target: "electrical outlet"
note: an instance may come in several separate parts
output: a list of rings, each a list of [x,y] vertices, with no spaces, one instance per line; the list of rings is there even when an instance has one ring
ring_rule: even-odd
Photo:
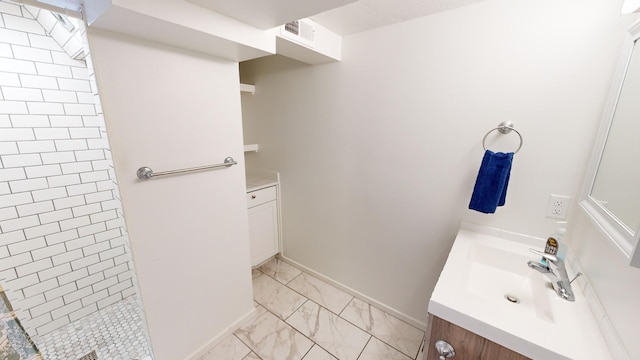
[[[569,205],[572,197],[550,194],[546,213],[546,217],[558,219],[565,220],[567,215]]]

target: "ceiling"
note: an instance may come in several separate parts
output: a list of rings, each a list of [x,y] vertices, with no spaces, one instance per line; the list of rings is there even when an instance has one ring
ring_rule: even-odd
[[[477,3],[484,0],[360,0],[310,17],[311,19],[338,34],[344,36],[385,26],[432,14],[449,10],[463,6]]]

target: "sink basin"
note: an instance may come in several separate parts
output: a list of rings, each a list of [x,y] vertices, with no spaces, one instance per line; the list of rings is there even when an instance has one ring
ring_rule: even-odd
[[[462,224],[429,303],[429,313],[464,328],[490,340],[533,359],[612,359],[579,285],[573,287],[576,302],[569,302],[558,297],[547,277],[528,267],[527,261],[538,260],[536,255],[529,252],[529,248],[544,249],[545,240],[501,231],[489,227],[485,232],[476,232],[483,227]],[[568,268],[569,276],[574,273]],[[467,230],[466,226],[476,231]]]
[[[537,272],[533,271],[527,266],[527,262],[534,258],[492,247],[475,243],[470,245],[462,281],[467,291],[490,302],[502,307],[504,311],[511,311],[520,312],[519,316],[535,316],[542,320],[553,322],[553,316],[549,299],[545,294],[551,286],[546,279]]]

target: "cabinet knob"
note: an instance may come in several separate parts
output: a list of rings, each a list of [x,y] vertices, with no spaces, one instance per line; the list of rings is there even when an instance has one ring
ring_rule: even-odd
[[[445,341],[441,340],[437,340],[439,341],[436,341],[435,346],[437,352],[440,356],[439,355],[439,360],[445,360],[449,358],[453,358],[455,355],[455,351],[452,345],[451,345]]]
[[[251,198],[251,199],[255,199],[256,197],[256,195],[252,195]]]

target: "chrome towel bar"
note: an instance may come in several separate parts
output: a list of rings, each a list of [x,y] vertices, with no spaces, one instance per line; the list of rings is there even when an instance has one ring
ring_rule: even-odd
[[[154,172],[151,168],[147,167],[142,167],[137,170],[137,177],[141,180],[146,180],[155,177],[197,171],[206,170],[224,167],[229,167],[238,163],[231,157],[225,158],[223,163],[219,164],[203,166],[182,169],[174,170],[159,172]]]

